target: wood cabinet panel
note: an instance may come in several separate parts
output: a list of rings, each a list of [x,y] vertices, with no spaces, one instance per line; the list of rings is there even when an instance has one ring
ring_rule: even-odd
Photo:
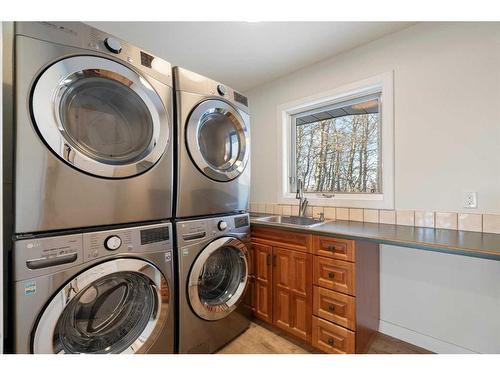
[[[355,265],[352,263],[334,259],[315,256],[314,259],[314,284],[326,288],[350,295],[355,295]]]
[[[272,247],[268,245],[257,243],[252,243],[252,247],[254,255],[255,291],[255,295],[254,310],[257,317],[268,322],[272,322],[272,290],[273,286],[272,281]]]
[[[273,321],[275,325],[292,334],[304,340],[309,340],[311,332],[312,303],[312,281],[311,277],[312,259],[312,255],[284,248],[276,247],[273,250],[273,271],[274,297],[273,301],[274,317]]]
[[[310,234],[276,229],[256,227],[257,228],[252,228],[252,238],[256,241],[274,246],[285,246],[293,250],[305,252],[311,252],[312,246],[312,235]]]
[[[355,336],[354,332],[317,317],[313,315],[312,324],[312,345],[317,348],[327,353],[338,354],[350,354],[355,353]]]
[[[255,285],[255,279],[252,275],[248,277],[248,282],[244,297],[243,303],[249,308],[253,311],[255,311],[255,298],[256,300],[255,292],[256,294]]]
[[[318,316],[324,319],[342,326],[351,330],[356,330],[356,302],[354,297],[316,286],[313,287],[313,314]]]
[[[337,238],[322,236],[313,236],[313,253],[320,256],[338,259],[341,260],[353,262],[355,261],[355,241],[353,240]]]

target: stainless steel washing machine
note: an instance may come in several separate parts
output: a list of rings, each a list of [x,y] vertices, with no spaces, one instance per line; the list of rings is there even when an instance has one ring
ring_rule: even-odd
[[[173,108],[171,67],[169,63],[138,48],[82,23],[25,22],[15,24],[15,185],[15,233],[29,233],[167,219],[172,216],[172,185],[173,165],[172,118]]]
[[[173,71],[175,84],[178,138],[177,179],[177,192],[176,217],[182,218],[244,211],[248,209],[250,182],[250,118],[247,98],[232,89],[217,82],[176,66]]]
[[[175,321],[171,223],[158,223],[149,225],[94,232],[17,240],[14,249],[14,348],[16,353],[173,353]]]
[[[177,250],[179,272],[179,353],[212,353],[233,339],[247,329],[250,323],[251,311],[242,301],[247,288],[249,272],[252,260],[250,256],[250,227],[248,214],[239,215],[176,222]]]

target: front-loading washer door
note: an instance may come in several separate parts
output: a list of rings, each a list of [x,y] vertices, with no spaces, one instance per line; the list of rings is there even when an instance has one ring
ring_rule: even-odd
[[[74,56],[60,60],[47,68],[38,78],[33,88],[31,99],[31,107],[33,120],[43,140],[56,155],[67,163],[81,171],[100,177],[111,178],[125,178],[145,172],[155,164],[163,154],[169,143],[169,117],[161,98],[145,78],[126,66],[108,59],[94,56]]]
[[[188,283],[188,295],[190,304],[194,312],[201,318],[208,320],[218,320],[225,317],[235,310],[242,297],[247,284],[248,276],[248,250],[244,243],[234,237],[222,237],[208,244],[197,257],[190,272]]]
[[[128,353],[145,353],[158,337],[168,316],[171,296],[171,292],[167,280],[155,266],[143,260],[122,258],[105,262],[91,268],[77,276],[62,288],[50,301],[40,317],[32,336],[32,353]]]
[[[238,111],[230,104],[224,101],[215,99],[209,99],[198,104],[191,113],[186,123],[186,141],[188,150],[194,163],[201,172],[211,179],[222,182],[226,182],[236,178],[245,170],[249,157],[249,133],[248,128]]]

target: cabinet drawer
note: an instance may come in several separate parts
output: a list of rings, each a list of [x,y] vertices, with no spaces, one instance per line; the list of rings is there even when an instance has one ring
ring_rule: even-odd
[[[317,348],[327,353],[338,354],[351,354],[355,353],[355,333],[350,331],[347,329],[339,326],[317,317],[313,316],[312,325],[312,345]]]
[[[319,317],[342,326],[351,330],[355,330],[355,299],[354,297],[316,286],[314,286],[313,297],[313,314]]]
[[[319,236],[313,236],[313,251],[316,255],[348,261],[355,262],[355,242],[352,240],[338,238]]]
[[[252,233],[251,231],[252,240],[256,242],[263,243],[275,246],[285,246],[294,250],[305,252],[311,252],[312,244],[312,235],[310,234],[291,231],[278,229],[256,227],[252,227]]]
[[[355,264],[353,263],[343,261],[324,257],[314,256],[314,262],[313,279],[315,285],[319,286],[354,296],[355,294],[355,279],[354,275],[355,269]]]

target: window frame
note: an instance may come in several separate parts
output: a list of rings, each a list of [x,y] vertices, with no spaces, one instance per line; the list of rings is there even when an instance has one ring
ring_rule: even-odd
[[[321,193],[305,193],[310,205],[315,206],[357,207],[362,208],[394,209],[394,137],[393,72],[391,71],[356,82],[338,87],[332,90],[283,104],[278,107],[278,175],[277,202],[283,204],[297,204],[295,193],[292,189],[294,183],[291,179],[291,168],[295,168],[294,149],[292,134],[295,130],[295,117],[304,113],[330,107],[380,93],[380,126],[379,133],[381,149],[379,167],[381,171],[381,193],[337,193],[332,197],[326,197]]]

